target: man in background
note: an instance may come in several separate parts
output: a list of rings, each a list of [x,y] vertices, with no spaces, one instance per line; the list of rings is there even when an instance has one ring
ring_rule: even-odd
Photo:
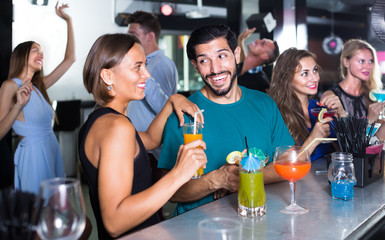
[[[251,43],[247,45],[248,52],[245,55],[245,49],[244,42],[255,30],[255,28],[249,29],[246,28],[238,37],[238,44],[241,48],[239,70],[239,85],[244,86],[248,88],[258,90],[264,92],[269,88],[270,79],[262,69],[264,67],[275,62],[279,54],[279,48],[276,41],[273,41],[269,39],[257,39]]]
[[[128,33],[138,38],[143,46],[147,60],[146,66],[152,77],[146,80],[145,89],[145,99],[138,101],[131,101],[128,106],[127,111],[128,116],[138,131],[146,131],[148,127],[154,118],[160,111],[170,96],[177,93],[177,89],[178,73],[175,65],[173,61],[165,55],[163,50],[160,50],[158,44],[161,31],[161,27],[158,18],[153,14],[142,11],[137,11],[128,16]],[[150,153],[150,161],[157,161],[160,153],[160,149],[156,149]]]

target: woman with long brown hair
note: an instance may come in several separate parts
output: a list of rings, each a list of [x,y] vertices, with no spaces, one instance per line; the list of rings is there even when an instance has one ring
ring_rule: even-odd
[[[310,143],[316,138],[324,138],[330,136],[330,128],[328,122],[334,120],[330,117],[324,118],[323,122],[317,121],[317,118],[310,113],[312,108],[317,108],[321,106],[337,110],[337,116],[347,116],[338,97],[331,93],[323,95],[319,101],[314,99],[308,98],[317,94],[320,77],[319,74],[320,67],[316,62],[316,58],[314,54],[305,50],[299,50],[295,48],[289,48],[279,56],[273,69],[272,79],[268,93],[275,101],[290,132],[296,144],[306,147]],[[318,147],[321,141],[317,141],[308,148],[312,161],[321,157],[329,151],[330,144],[322,144]]]
[[[72,22],[71,17],[62,10],[68,7],[65,3],[59,7],[57,2],[55,8],[57,15],[66,21],[67,25],[67,44],[64,59],[49,75],[43,76],[43,53],[39,44],[32,41],[23,42],[16,47],[12,53],[10,63],[10,68],[8,78],[2,85],[0,92],[0,137],[2,137],[12,128],[15,133],[21,138],[14,157],[15,169],[14,184],[16,189],[33,192],[37,194],[39,190],[39,185],[42,180],[55,177],[64,177],[65,175],[61,154],[58,142],[52,128],[52,122],[54,114],[47,92],[47,88],[51,87],[68,70],[75,60],[74,40]]]

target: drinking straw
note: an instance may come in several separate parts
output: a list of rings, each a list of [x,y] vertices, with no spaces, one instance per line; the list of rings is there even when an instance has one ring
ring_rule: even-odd
[[[187,117],[188,115],[190,126],[191,124],[191,119],[194,119],[193,116],[192,116],[187,112],[183,110],[182,111]]]
[[[245,141],[247,152],[247,156],[249,156],[249,150],[247,141],[247,137],[245,135]]]
[[[197,114],[204,112],[204,109],[201,110],[194,113],[194,122],[193,127],[194,125],[193,134],[196,134],[197,130],[196,132],[196,124]]]
[[[304,152],[313,144],[317,141],[337,141],[337,138],[316,138],[314,139],[299,153],[297,157],[301,155]]]
[[[352,116],[347,116],[349,117],[344,117],[336,120],[335,122],[336,134],[341,151],[352,153],[355,157],[359,157],[365,155],[365,149],[369,143],[370,136],[367,135],[368,125],[368,119],[364,117],[360,118]],[[372,123],[369,130],[372,133],[374,126]]]

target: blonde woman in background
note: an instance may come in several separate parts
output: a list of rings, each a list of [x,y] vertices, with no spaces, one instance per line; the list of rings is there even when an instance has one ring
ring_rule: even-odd
[[[374,89],[382,89],[381,75],[377,58],[376,50],[366,41],[358,39],[351,39],[344,44],[340,59],[340,72],[342,80],[338,85],[331,90],[339,97],[345,109],[349,115],[360,117],[366,116],[369,120],[369,122],[373,122],[377,120],[379,115],[385,104],[380,102],[372,102],[369,98],[369,92]]]

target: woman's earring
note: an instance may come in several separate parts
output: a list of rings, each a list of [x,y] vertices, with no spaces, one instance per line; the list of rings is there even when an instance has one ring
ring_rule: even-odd
[[[110,85],[108,85],[107,90],[110,91],[112,90],[112,86]]]

